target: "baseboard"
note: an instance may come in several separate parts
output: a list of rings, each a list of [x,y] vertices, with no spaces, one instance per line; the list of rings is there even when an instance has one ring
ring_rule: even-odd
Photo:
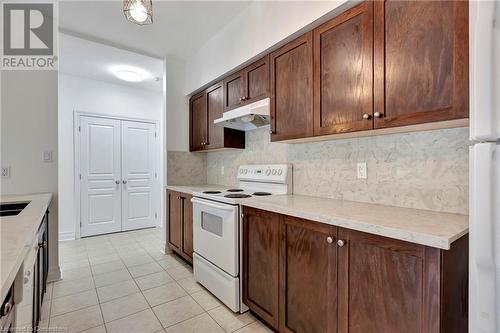
[[[64,241],[75,240],[75,232],[59,232],[59,241]]]
[[[54,267],[50,267],[47,274],[47,282],[53,282],[58,281],[62,279],[61,272],[59,265],[58,265]]]

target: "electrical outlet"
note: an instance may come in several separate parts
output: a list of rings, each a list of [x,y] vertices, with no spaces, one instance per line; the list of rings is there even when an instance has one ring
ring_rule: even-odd
[[[10,166],[6,167],[1,167],[1,178],[10,178],[11,168]]]
[[[357,178],[360,179],[367,179],[367,166],[366,162],[361,162],[363,163],[357,163]]]
[[[221,166],[221,175],[224,175],[225,171],[225,170],[224,166]]]

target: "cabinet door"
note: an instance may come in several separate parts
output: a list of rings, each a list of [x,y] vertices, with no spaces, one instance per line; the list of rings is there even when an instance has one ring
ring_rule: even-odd
[[[207,140],[205,148],[208,149],[222,148],[224,145],[224,127],[214,124],[214,120],[223,117],[223,87],[222,82],[211,87],[206,91],[207,97],[208,126],[208,131]]]
[[[270,80],[269,71],[269,57],[267,56],[262,59],[254,63],[245,69],[245,79],[246,83],[245,100],[246,103],[251,103],[269,96],[269,84]]]
[[[207,102],[205,93],[201,93],[192,97],[190,100],[190,151],[204,150],[204,148],[207,137]]]
[[[273,213],[244,207],[243,234],[243,302],[270,325],[278,330],[279,279],[278,281],[279,267],[280,218],[280,215]]]
[[[462,118],[467,118],[469,113],[468,100],[468,1],[375,1],[374,39],[375,93],[374,127],[379,128],[407,125]]]
[[[372,129],[373,92],[372,85],[373,69],[372,65],[373,39],[373,2],[364,2],[314,30],[314,135],[322,135]]]
[[[181,241],[182,215],[180,199],[180,193],[168,190],[167,193],[167,202],[168,230],[168,244],[171,249],[179,253],[181,248]]]
[[[337,332],[337,262],[336,229],[330,225],[315,223],[283,215],[280,261],[280,332],[308,333],[313,332]]]
[[[439,258],[439,250],[401,241],[340,228],[338,238],[345,243],[338,251],[339,260],[338,279],[339,333],[397,332],[416,333],[427,332],[439,332],[439,299],[440,295],[439,286],[439,261],[434,259]]]
[[[313,132],[313,75],[312,32],[309,32],[274,52],[270,55],[271,75],[271,140],[275,141],[300,138],[312,136]]]
[[[184,258],[192,263],[193,251],[193,206],[191,200],[192,196],[185,193],[181,193],[180,195],[182,202],[182,242],[181,253]]]
[[[244,72],[240,71],[224,79],[223,83],[224,85],[224,110],[226,111],[240,106],[244,104],[245,88],[244,90],[245,83]]]

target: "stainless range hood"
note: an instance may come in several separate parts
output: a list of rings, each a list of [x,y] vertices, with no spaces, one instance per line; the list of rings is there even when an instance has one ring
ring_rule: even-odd
[[[265,98],[265,99],[257,101],[223,113],[223,117],[215,120],[214,123],[221,126],[244,131],[247,131],[270,125],[270,98]]]

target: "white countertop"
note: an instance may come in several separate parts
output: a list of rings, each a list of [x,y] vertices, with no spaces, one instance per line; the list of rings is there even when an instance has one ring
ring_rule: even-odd
[[[278,195],[263,197],[253,197],[242,200],[240,204],[246,206],[319,222],[396,239],[442,249],[450,249],[451,243],[468,233],[468,216],[464,215],[390,206],[331,199],[299,195]]]
[[[219,190],[223,191],[228,189],[232,187],[218,185],[214,185],[204,184],[202,185],[168,185],[165,187],[169,190],[185,193],[191,194],[191,195],[196,192],[201,192],[209,190]]]
[[[37,194],[15,195],[4,195],[0,196],[1,203],[30,201],[29,205],[17,216],[6,216],[0,218],[0,264],[1,290],[0,301],[3,300],[15,278],[17,273],[23,262],[25,257],[34,241],[41,221],[51,201],[52,197],[52,193],[39,193]]]
[[[300,195],[277,195],[262,197],[254,197],[237,200],[242,205],[305,219],[378,235],[442,249],[448,250],[453,242],[468,233],[468,216],[464,215],[390,206],[340,200]],[[198,192],[209,189],[227,189],[227,187],[216,185],[194,185],[192,186],[166,186],[171,190],[188,193]]]

